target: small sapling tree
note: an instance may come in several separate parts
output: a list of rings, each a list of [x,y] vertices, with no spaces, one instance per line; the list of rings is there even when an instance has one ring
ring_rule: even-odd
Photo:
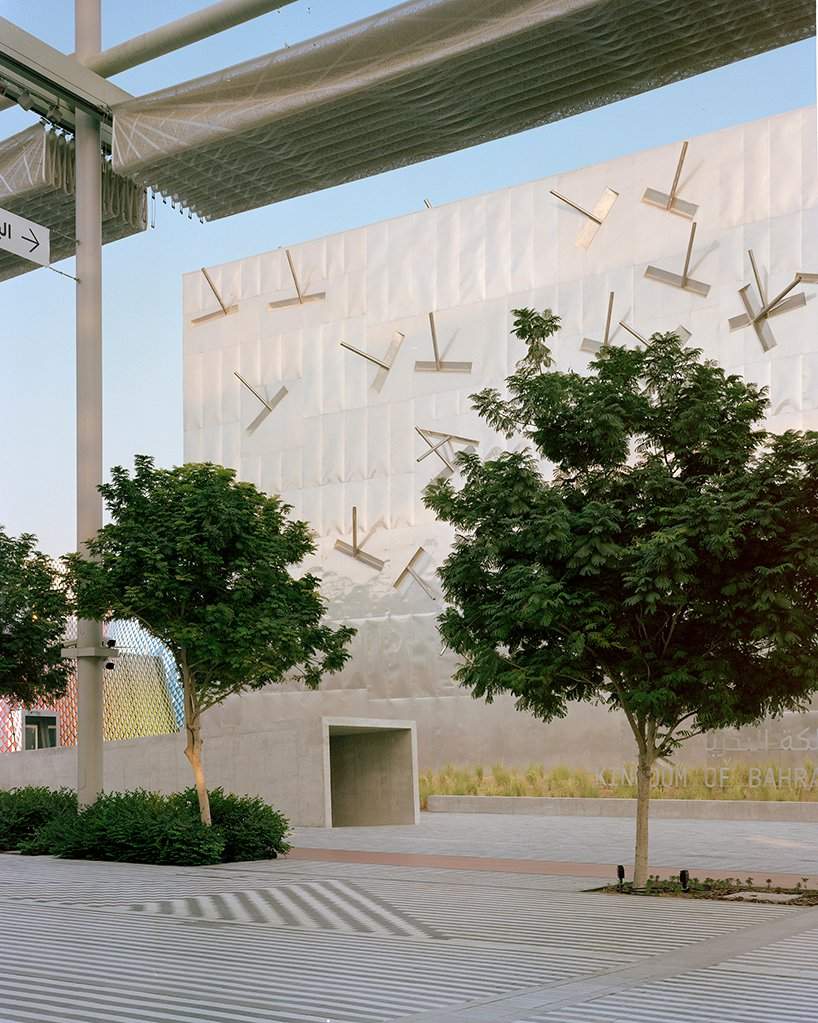
[[[36,536],[23,534],[16,538],[8,536],[0,528],[0,697],[28,706],[42,699],[55,699],[64,695],[71,669],[61,655],[69,614],[69,604],[58,566],[36,547]]]
[[[113,468],[111,482],[100,488],[112,520],[88,545],[93,561],[67,556],[80,614],[91,618],[135,619],[168,647],[176,661],[184,692],[186,754],[193,771],[203,823],[212,822],[202,760],[201,715],[231,695],[296,678],[315,689],[324,674],[338,671],[348,659],[347,646],[355,630],[347,627],[332,628],[322,622],[325,609],[316,577],[307,573],[296,579],[289,571],[315,549],[308,524],[288,518],[290,508],[277,497],[268,496],[249,483],[236,481],[234,471],[214,464],[188,464],[168,470],[155,467],[151,458],[137,455],[133,475],[121,467]]]
[[[460,488],[449,479],[429,485],[426,504],[457,530],[455,544],[440,573],[448,606],[439,621],[444,640],[462,659],[456,678],[478,698],[513,693],[519,707],[547,721],[565,715],[570,701],[597,701],[624,712],[634,736],[638,755],[634,885],[642,887],[647,877],[650,777],[656,759],[669,758],[683,741],[703,731],[755,722],[765,716],[803,708],[818,686],[818,433],[770,434],[760,426],[768,404],[764,391],[708,362],[673,335],[654,335],[645,348],[605,347],[585,374],[553,371],[547,342],[560,326],[556,315],[515,309],[514,332],[529,350],[507,382],[507,397],[490,388],[473,396],[474,409],[501,435],[528,441],[529,447],[482,462],[474,452],[459,456]]]

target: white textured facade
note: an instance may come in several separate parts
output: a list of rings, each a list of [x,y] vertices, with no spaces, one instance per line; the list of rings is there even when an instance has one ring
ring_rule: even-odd
[[[814,109],[806,109],[691,139],[677,195],[698,207],[689,276],[711,286],[706,297],[644,276],[648,264],[681,274],[692,221],[641,201],[646,188],[669,191],[680,150],[676,144],[294,246],[289,250],[303,296],[324,292],[325,299],[269,308],[297,296],[284,249],[207,269],[227,316],[201,271],[184,276],[185,461],[220,461],[269,493],[280,493],[318,536],[317,570],[334,617],[358,626],[351,664],[327,685],[369,689],[369,697],[394,703],[394,716],[418,719],[421,760],[530,757],[541,741],[541,726],[521,725],[517,736],[501,735],[508,710],[478,707],[451,685],[452,658],[442,653],[434,622],[442,604],[411,576],[393,584],[420,547],[412,567],[436,595],[435,569],[448,551],[451,531],[422,506],[422,489],[445,465],[423,440],[416,428],[476,440],[479,453],[488,457],[504,443],[472,412],[468,395],[487,385],[500,385],[524,350],[510,334],[513,307],[550,307],[563,318],[554,346],[557,368],[584,371],[592,357],[580,350],[583,338],[602,339],[609,293],[614,292],[611,342],[635,344],[620,319],[644,336],[682,326],[692,333],[691,343],[728,369],[770,388],[772,429],[818,428],[818,285],[800,285],[807,302],[767,321],[776,345],[765,352],[752,326],[732,331],[727,321],[744,311],[738,289],[750,284],[753,304],[759,304],[747,249],[753,250],[768,299],[777,295],[799,271],[818,273],[818,187]],[[592,222],[549,193],[552,188],[590,210],[608,187],[619,195],[587,249],[576,241]],[[443,361],[471,361],[471,373],[416,372],[415,362],[434,359],[428,313],[433,312]],[[335,549],[336,540],[351,542],[353,507],[357,507],[361,547],[385,565],[380,571]],[[341,340],[392,366],[389,372],[340,346]],[[274,407],[269,413],[236,373]],[[480,749],[481,721],[493,737]],[[440,448],[449,460],[458,445]]]

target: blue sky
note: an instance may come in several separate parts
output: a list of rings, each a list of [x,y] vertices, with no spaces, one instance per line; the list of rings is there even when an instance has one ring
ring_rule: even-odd
[[[426,196],[436,204],[522,182],[815,102],[815,40],[809,40],[627,101],[453,155],[205,225],[158,205],[157,229],[104,248],[105,466],[130,463],[134,453],[150,453],[167,466],[182,461],[181,273],[401,214],[419,207]],[[9,532],[33,531],[47,551],[59,555],[74,545],[74,284],[43,268],[0,286],[0,521]],[[113,80],[138,95],[271,51],[391,6],[390,0],[298,0],[289,7],[118,76]],[[103,49],[204,6],[205,0],[103,0]],[[66,52],[73,50],[73,4],[68,0],[0,0],[0,14]],[[33,122],[20,110],[0,111],[0,138]],[[60,266],[71,272],[73,260]]]

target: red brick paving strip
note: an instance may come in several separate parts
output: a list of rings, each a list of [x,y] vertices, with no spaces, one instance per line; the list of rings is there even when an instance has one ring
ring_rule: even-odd
[[[317,861],[380,864],[409,867],[418,867],[559,876],[586,877],[594,879],[616,880],[616,865],[528,859],[509,859],[411,853],[401,853],[315,848],[294,848],[288,855],[288,859]],[[727,871],[687,866],[691,877],[720,879],[753,877],[755,885],[765,884],[769,878],[773,887],[790,887],[802,879],[802,875],[764,872],[757,869],[737,868]],[[678,869],[651,867],[650,872],[664,878],[678,877]],[[630,876],[630,866],[625,864],[626,871]]]

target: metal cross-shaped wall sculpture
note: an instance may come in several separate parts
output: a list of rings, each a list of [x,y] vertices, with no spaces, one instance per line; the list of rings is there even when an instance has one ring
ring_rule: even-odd
[[[697,204],[678,198],[677,191],[689,143],[685,141],[682,145],[671,190],[667,193],[651,188],[646,188],[641,201],[667,211],[692,220],[698,209]]]
[[[342,348],[364,359],[377,366],[378,370],[372,385],[373,389],[380,390],[394,364],[397,354],[406,336],[400,331],[395,331],[387,351],[382,359],[355,347],[342,340],[339,343]]]
[[[261,393],[257,390],[238,372],[234,370],[234,375],[240,382],[261,404],[264,407],[246,429],[250,433],[254,432],[266,418],[277,406],[288,393],[286,386],[282,385],[274,397],[268,401]]]
[[[443,361],[440,356],[435,317],[434,312],[428,313],[434,357],[433,361],[415,361],[415,372],[435,372],[470,373],[472,368],[472,362]]]
[[[610,188],[606,188],[593,210],[589,211],[582,206],[553,189],[549,190],[551,194],[587,218],[588,222],[580,231],[576,240],[576,245],[587,249],[590,245],[619,196],[617,192]]]
[[[818,284],[818,274],[801,272],[796,273],[791,283],[769,302],[752,249],[748,253],[759,298],[759,305],[756,306],[750,294],[751,284],[746,285],[738,292],[746,311],[728,320],[731,332],[752,325],[763,350],[768,351],[777,345],[768,322],[770,318],[806,305],[806,297],[803,292],[793,295],[789,294],[800,284]]]
[[[418,463],[433,454],[437,456],[443,464],[442,473],[446,472],[455,473],[455,466],[445,450],[447,445],[461,444],[471,448],[479,444],[478,440],[415,426],[415,431],[427,445],[428,449],[415,459]]]
[[[211,320],[217,318],[230,315],[237,312],[239,307],[236,303],[227,307],[206,269],[202,267],[201,272],[210,288],[217,300],[220,308],[212,312],[195,317],[190,320],[191,325],[197,325]]]
[[[398,589],[405,578],[410,577],[417,583],[432,600],[437,600],[435,593],[431,588],[419,574],[415,567],[418,560],[426,553],[424,548],[420,545],[393,583],[394,588]]]
[[[650,344],[649,340],[639,333],[635,328],[624,321],[620,319],[619,325],[639,342],[645,345]],[[681,324],[672,332],[684,343],[688,341],[693,333]]]
[[[581,351],[593,354],[598,354],[602,347],[607,346],[609,342],[612,313],[615,292],[610,292],[608,302],[603,339],[601,342],[588,338],[583,338],[580,347]]]
[[[633,327],[623,320],[619,320],[619,325],[639,342],[646,345],[649,344],[649,340],[642,335]]]
[[[358,526],[357,507],[353,506],[352,511],[352,545],[340,540],[336,540],[335,545],[335,549],[342,553],[359,561],[379,571],[383,569],[385,561],[379,559],[363,550],[358,538]]]
[[[680,323],[673,332],[685,345],[692,335],[692,332]]]
[[[682,273],[678,274],[650,265],[645,269],[645,277],[671,286],[690,291],[705,298],[709,293],[711,285],[692,279],[688,274],[697,224],[692,222],[684,265]]]
[[[296,291],[296,296],[292,298],[280,300],[268,303],[268,309],[273,310],[298,305],[302,305],[306,303],[324,300],[326,296],[325,292],[306,293],[302,290],[289,249],[285,249],[285,253],[289,268]]]

